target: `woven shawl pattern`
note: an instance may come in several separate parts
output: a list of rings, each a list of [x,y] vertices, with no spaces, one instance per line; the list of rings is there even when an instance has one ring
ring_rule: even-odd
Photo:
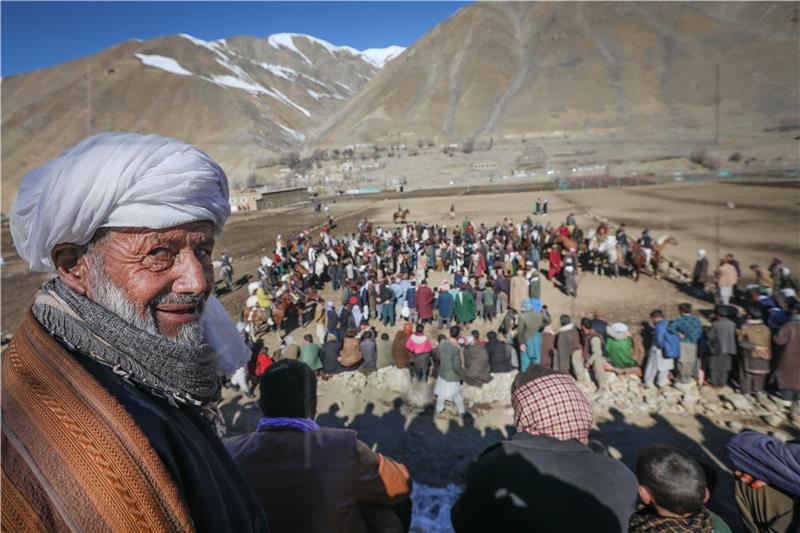
[[[40,326],[32,314],[28,313],[2,360],[3,472],[3,491],[2,510],[3,529],[29,531],[31,527],[41,530],[128,531],[193,531],[192,522],[175,485],[146,437],[121,405]]]

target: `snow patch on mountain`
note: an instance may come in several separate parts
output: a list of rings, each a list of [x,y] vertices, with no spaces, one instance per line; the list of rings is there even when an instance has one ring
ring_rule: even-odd
[[[269,45],[276,49],[286,48],[300,55],[309,65],[313,65],[311,61],[296,47],[293,41],[293,37],[298,34],[282,33],[269,35],[267,39]]]
[[[133,54],[145,65],[160,69],[175,74],[189,76],[194,74],[181,66],[175,59],[159,55],[149,55],[138,53]]]
[[[361,51],[360,56],[366,61],[379,69],[383,68],[385,64],[401,54],[405,51],[405,48],[399,46],[394,45],[383,48],[372,48]]]
[[[280,77],[289,81],[293,81],[297,76],[297,72],[290,68],[272,64],[262,62],[257,64],[274,75]]]
[[[401,54],[406,48],[394,45],[383,48],[372,48],[361,51],[349,46],[343,45],[335,45],[322,39],[307,34],[291,33],[280,33],[268,36],[267,38],[270,45],[277,49],[282,47],[287,48],[299,54],[310,64],[312,64],[310,60],[297,48],[294,42],[294,38],[303,38],[324,48],[333,56],[342,52],[354,56],[359,57],[376,68],[380,69],[389,61]]]
[[[306,137],[305,135],[293,129],[283,125],[278,122],[273,122],[277,125],[286,133],[295,140],[302,142],[305,141]]]
[[[346,90],[350,93],[354,93],[353,89],[347,85],[343,83],[339,82],[334,82],[338,85]]]
[[[225,40],[221,39],[217,41],[206,41],[185,33],[180,33],[179,36],[190,41],[194,44],[205,48],[226,60],[228,59],[223,52],[223,49],[227,50],[227,44]]]
[[[250,82],[234,76],[228,75],[213,75],[209,78],[204,78],[214,83],[222,86],[244,90],[254,94],[269,94],[268,90],[262,86],[254,82]]]

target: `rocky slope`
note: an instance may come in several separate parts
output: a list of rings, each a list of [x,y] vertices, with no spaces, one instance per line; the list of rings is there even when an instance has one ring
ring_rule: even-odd
[[[305,144],[307,131],[323,122],[357,92],[385,63],[403,51],[400,47],[360,51],[300,34],[276,34],[263,39],[245,36],[207,42],[185,34],[144,41],[128,41],[91,56],[50,68],[2,79],[2,116],[3,212],[7,212],[24,173],[50,159],[88,135],[102,131],[119,130],[160,133],[196,143],[220,161],[235,182],[241,183],[264,158],[282,151],[301,148]]]
[[[800,125],[798,7],[795,3],[559,2],[503,3],[473,3],[442,23],[381,72],[316,135],[319,144],[377,140],[432,138],[450,142],[501,136],[572,136],[605,139],[678,139],[690,134],[714,140],[718,128],[723,134],[748,135],[765,129]]]

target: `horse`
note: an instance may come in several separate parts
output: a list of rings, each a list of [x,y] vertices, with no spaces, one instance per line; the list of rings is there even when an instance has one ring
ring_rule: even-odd
[[[268,328],[274,325],[274,321],[271,319],[269,311],[257,305],[246,307],[242,312],[242,321],[251,327],[251,331],[255,334],[258,333],[261,328],[265,326]]]
[[[671,235],[666,235],[661,237],[653,244],[652,249],[650,264],[652,268],[654,278],[659,278],[659,270],[660,256],[664,249],[669,245],[677,245],[678,241]],[[629,253],[629,258],[631,266],[633,270],[634,280],[638,282],[639,276],[641,271],[646,270],[646,254],[643,248],[636,243]]]
[[[605,239],[599,240],[595,237],[590,241],[589,250],[591,261],[595,274],[600,275],[605,273],[610,269],[615,280],[619,275],[619,258],[617,242],[615,236],[606,236]]]
[[[396,211],[393,215],[393,223],[399,223],[406,224],[406,217],[409,215],[410,211],[408,208]]]

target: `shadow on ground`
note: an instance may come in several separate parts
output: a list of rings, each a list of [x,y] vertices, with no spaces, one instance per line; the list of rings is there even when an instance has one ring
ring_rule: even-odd
[[[452,482],[463,486],[467,467],[483,450],[514,432],[513,427],[507,426],[482,430],[465,423],[448,408],[443,415],[434,415],[432,407],[422,410],[411,408],[400,396],[387,401],[378,411],[386,411],[379,416],[373,403],[366,404],[365,409],[351,420],[339,414],[339,406],[334,402],[326,412],[318,414],[317,421],[322,427],[345,428],[357,431],[360,439],[377,451],[403,462],[409,469],[415,482],[435,486],[444,486]],[[598,429],[592,431],[591,438],[619,451],[623,462],[633,471],[638,450],[649,444],[664,444],[684,451],[699,461],[706,470],[712,495],[708,507],[722,517],[735,532],[742,531],[734,498],[732,469],[724,452],[724,444],[734,434],[719,427],[703,415],[693,417],[699,425],[702,438],[696,441],[678,429],[665,417],[656,414],[650,417],[652,424],[633,424],[619,411],[612,409],[612,419],[598,423]],[[241,397],[220,407],[229,427],[229,435],[246,433],[254,429],[260,416],[257,402]]]

